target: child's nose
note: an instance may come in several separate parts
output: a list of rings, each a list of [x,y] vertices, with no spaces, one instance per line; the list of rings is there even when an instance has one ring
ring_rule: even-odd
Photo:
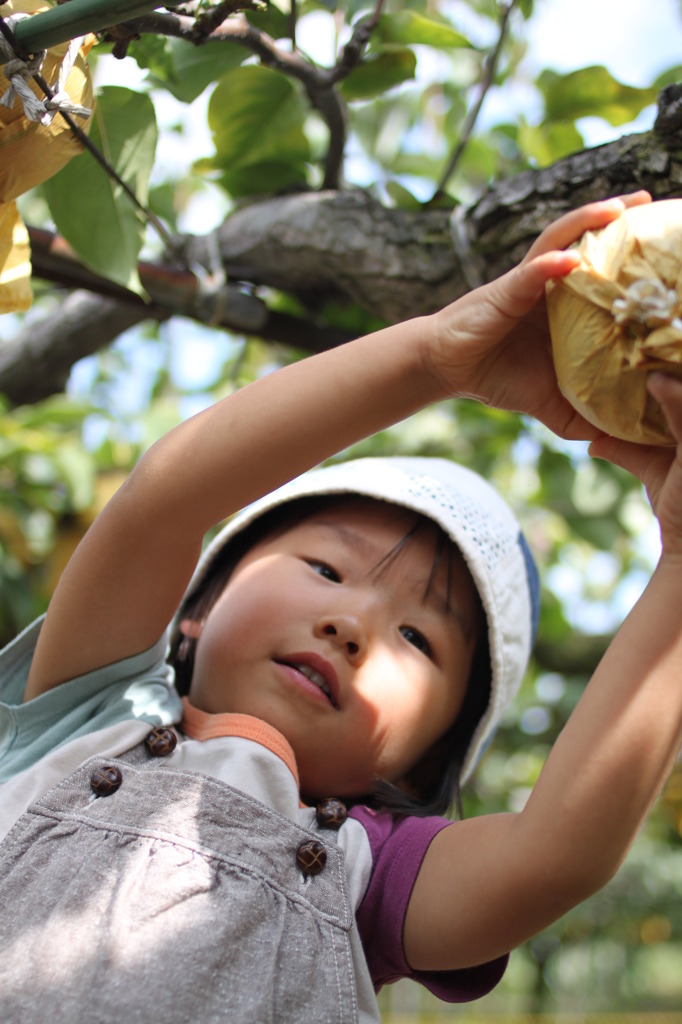
[[[359,618],[351,614],[341,614],[321,620],[314,629],[314,633],[317,638],[329,640],[333,645],[343,650],[352,661],[356,662],[364,658],[367,648],[367,635]]]

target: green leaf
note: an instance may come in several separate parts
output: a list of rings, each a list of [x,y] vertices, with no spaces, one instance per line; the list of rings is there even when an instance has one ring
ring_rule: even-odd
[[[225,171],[218,180],[220,185],[235,198],[240,198],[245,196],[289,191],[306,185],[306,169],[290,164],[264,161]]]
[[[342,82],[341,89],[347,101],[365,100],[381,95],[390,89],[414,78],[416,69],[416,57],[410,49],[398,48],[384,51],[376,57],[367,58]]]
[[[567,516],[566,519],[573,532],[579,537],[599,549],[607,551],[612,550],[622,536],[623,530],[614,516],[597,516],[581,515],[579,516]]]
[[[384,161],[388,160],[392,171],[392,162],[402,146],[402,142],[416,123],[421,111],[420,99],[415,90],[407,90],[399,95],[395,94],[389,97],[379,97],[374,103],[356,104],[349,109],[349,126],[370,158],[386,165]]]
[[[231,70],[221,78],[210,100],[208,118],[216,149],[214,156],[195,165],[199,171],[216,170],[222,171],[224,184],[229,188],[234,187],[238,195],[276,191],[295,182],[304,182],[310,153],[309,144],[303,130],[306,113],[305,107],[290,81],[278,72],[259,66],[246,66]],[[269,166],[275,177],[268,181],[263,169]],[[254,174],[249,188],[247,168]]]
[[[190,103],[200,95],[208,85],[217,80],[228,70],[240,65],[250,55],[244,48],[230,41],[211,41],[201,46],[195,46],[183,40],[168,40],[168,64],[163,75],[155,71],[151,77],[154,83],[166,89],[181,102]]]
[[[172,73],[173,64],[170,45],[172,40],[160,35],[146,34],[135,40],[131,41],[127,49],[127,56],[133,59],[141,69],[145,69],[162,80],[168,75]]]
[[[64,395],[55,395],[34,405],[21,407],[13,413],[13,418],[23,429],[51,431],[55,433],[79,428],[86,416],[98,411],[97,406],[89,402]],[[46,432],[44,439],[46,443],[53,443]],[[0,436],[2,433],[2,421],[0,421]]]
[[[138,255],[143,244],[146,222],[119,184],[112,179],[89,152],[85,151],[44,184],[44,192],[56,227],[87,265],[104,276],[130,288],[139,289],[136,267]],[[143,204],[147,202],[148,185],[156,148],[157,130],[153,104],[149,97],[121,87],[105,87],[100,91],[89,137]]]
[[[246,11],[244,14],[249,23],[260,31],[264,32],[275,40],[282,38],[288,38],[291,28],[289,16],[280,10],[273,3],[267,3],[267,9]]]
[[[546,123],[536,127],[520,121],[516,141],[522,153],[538,167],[546,167],[565,156],[578,151],[584,148],[584,139],[571,120]]]
[[[682,81],[682,65],[676,65],[659,75],[653,83],[653,87],[656,91],[658,93],[661,89],[670,84],[676,84]]]
[[[538,78],[538,85],[545,98],[546,121],[567,121],[587,116],[602,117],[614,126],[631,122],[643,108],[656,100],[656,88],[640,88],[624,85],[614,78],[605,67],[597,65],[562,75],[545,69]]]
[[[174,232],[178,230],[177,223],[177,213],[176,204],[177,190],[171,182],[167,182],[151,189],[149,193],[149,205],[152,211],[159,217],[160,217],[169,229]]]
[[[381,16],[377,35],[385,42],[402,44],[407,46],[419,44],[434,47],[438,49],[465,48],[474,48],[469,39],[445,21],[437,20],[412,10],[401,10],[395,13]]]
[[[386,184],[386,191],[396,207],[402,209],[416,210],[421,208],[422,204],[410,191],[397,182],[393,181]]]
[[[576,476],[575,469],[569,457],[561,453],[555,452],[545,448],[541,452],[537,466],[541,482],[540,500],[557,510],[566,513],[572,514],[574,509],[570,499]]]
[[[407,175],[426,179],[436,182],[443,171],[443,158],[426,156],[422,154],[401,153],[394,160],[391,169],[395,175]]]
[[[84,451],[76,440],[72,440],[61,445],[55,454],[55,465],[64,483],[68,487],[71,507],[75,510],[82,511],[88,508],[94,498],[94,478],[92,456]]]

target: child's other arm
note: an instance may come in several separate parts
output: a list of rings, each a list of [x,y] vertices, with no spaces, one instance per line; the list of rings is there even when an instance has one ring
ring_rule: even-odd
[[[502,278],[462,298],[437,315],[408,321],[290,366],[252,384],[171,431],[147,453],[85,537],[60,580],[43,627],[26,690],[26,700],[67,679],[143,650],[156,640],[170,620],[192,575],[205,531],[236,510],[349,445],[448,395],[468,395],[498,406],[529,412],[565,436],[591,438],[598,433],[573,411],[559,393],[553,371],[544,308],[544,285],[549,278],[569,272],[578,257],[561,251],[587,229],[605,225],[630,204],[649,200],[647,193],[625,199],[593,204],[567,215],[543,233],[520,266]]]
[[[678,449],[648,448],[604,437],[592,444],[591,453],[610,459],[639,476],[646,485],[661,528],[663,552],[650,584],[614,639],[552,751],[524,811],[516,815],[490,815],[451,826],[438,835],[426,855],[408,910],[405,935],[407,959],[414,968],[444,969],[480,963],[523,942],[604,885],[613,876],[665,782],[682,744],[682,382],[656,375],[649,388],[663,406]]]

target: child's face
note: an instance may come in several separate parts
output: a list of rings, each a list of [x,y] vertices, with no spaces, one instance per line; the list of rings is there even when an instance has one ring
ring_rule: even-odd
[[[201,626],[189,699],[203,711],[248,713],[269,723],[285,736],[296,754],[302,791],[311,796],[348,795],[370,792],[375,776],[398,784],[455,719],[465,692],[479,630],[478,601],[473,582],[460,557],[444,558],[431,584],[437,538],[435,528],[421,526],[395,557],[379,564],[415,525],[416,517],[405,510],[361,499],[316,514],[280,534],[261,541],[244,556]]]

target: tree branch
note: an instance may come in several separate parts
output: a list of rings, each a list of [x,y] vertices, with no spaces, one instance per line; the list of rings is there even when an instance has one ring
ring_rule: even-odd
[[[99,276],[80,263],[63,239],[48,231],[30,228],[33,275],[76,290],[40,324],[29,323],[9,342],[0,342],[0,389],[12,405],[30,404],[63,389],[74,363],[108,345],[126,330],[146,320],[163,321],[176,314],[239,334],[255,335],[266,341],[300,348],[311,353],[325,350],[350,339],[347,332],[304,318],[269,310],[264,302],[242,286],[228,283],[214,287],[212,282],[176,265],[140,263],[137,270],[149,298],[148,302],[124,287]]]
[[[328,81],[335,84],[345,78],[361,61],[372,34],[379,22],[383,7],[383,0],[376,0],[373,14],[360,20],[357,24],[348,42],[343,48],[340,58],[328,74]]]
[[[434,311],[470,289],[452,240],[449,210],[425,208],[415,210],[387,209],[365,192],[355,192],[293,195],[273,198],[235,211],[217,231],[217,239],[187,238],[183,250],[186,258],[207,264],[211,246],[217,245],[229,274],[294,293],[304,300],[332,295],[358,304],[369,313],[391,322]],[[671,152],[654,133],[643,133],[570,156],[548,168],[528,171],[494,185],[478,202],[463,210],[461,220],[470,260],[480,266],[481,281],[490,280],[516,265],[545,226],[565,212],[595,198],[646,188],[661,199],[682,194],[682,137],[678,135]]]

